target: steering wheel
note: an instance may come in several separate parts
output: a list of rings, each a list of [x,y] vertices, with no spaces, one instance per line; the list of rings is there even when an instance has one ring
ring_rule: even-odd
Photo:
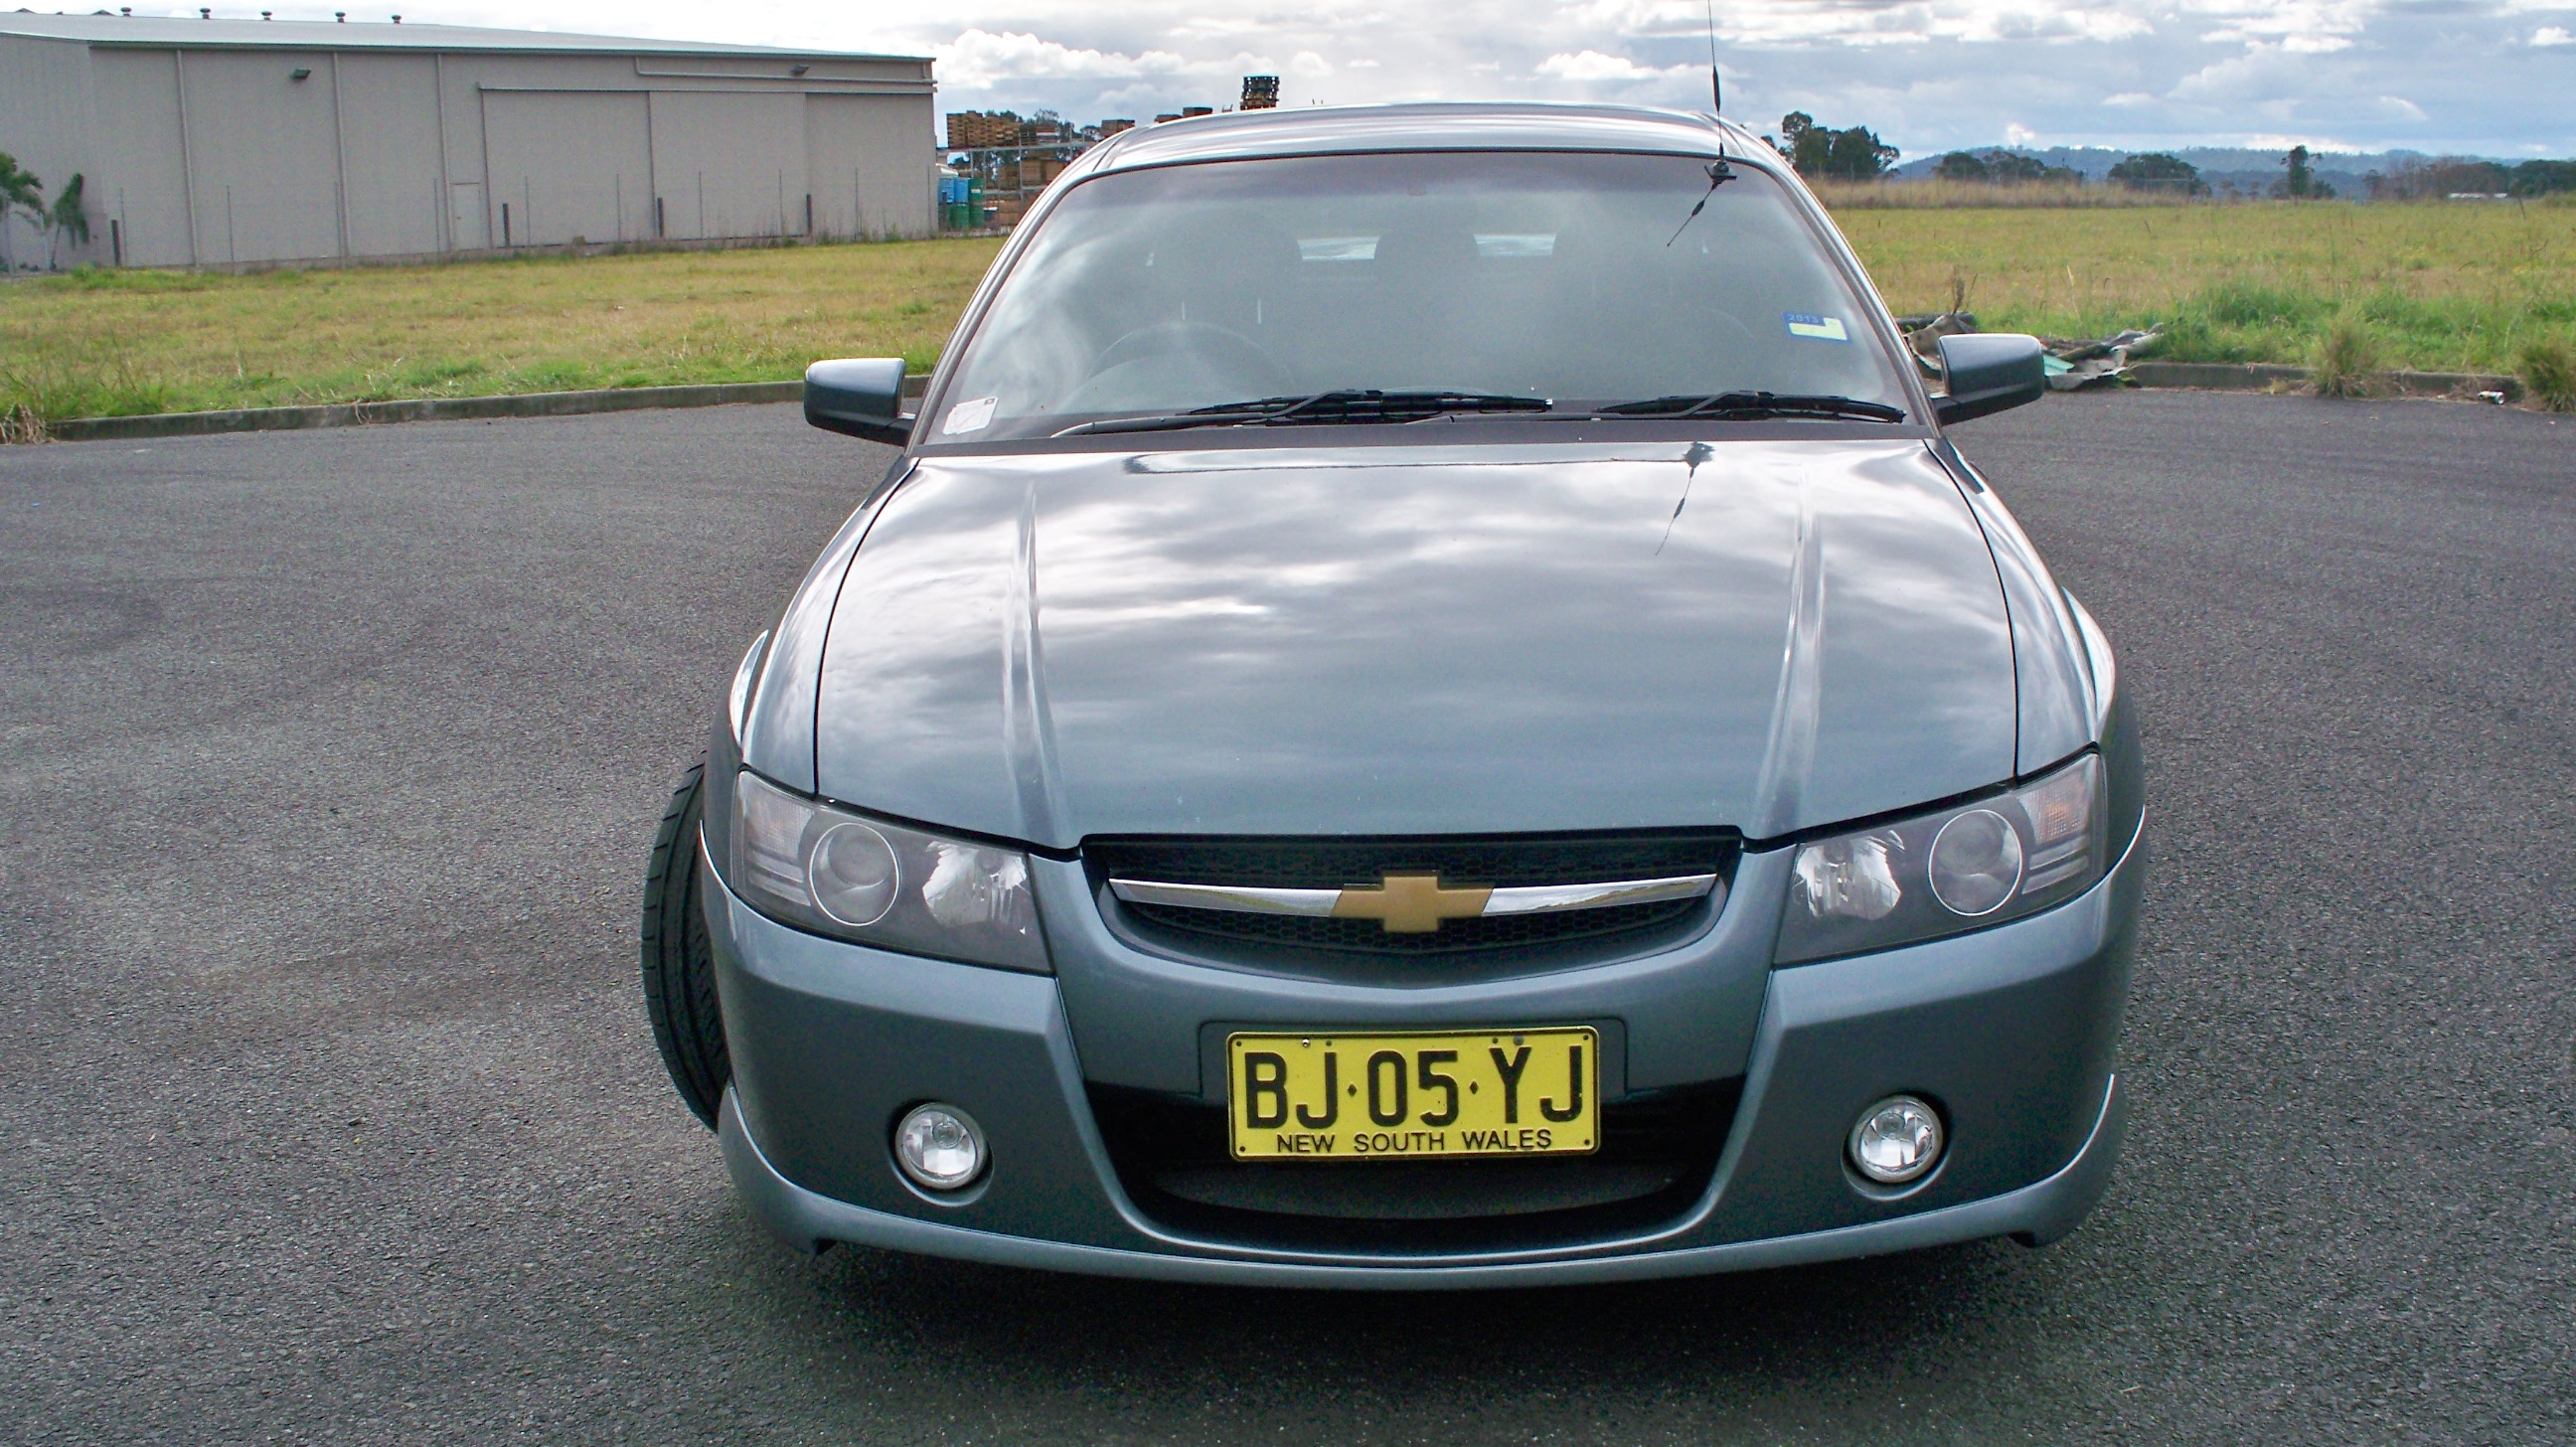
[[[1127,363],[1179,354],[1192,354],[1223,370],[1257,381],[1258,387],[1277,393],[1287,390],[1290,378],[1274,359],[1254,341],[1230,329],[1203,322],[1179,321],[1156,324],[1130,331],[1111,344],[1094,365],[1095,378]]]

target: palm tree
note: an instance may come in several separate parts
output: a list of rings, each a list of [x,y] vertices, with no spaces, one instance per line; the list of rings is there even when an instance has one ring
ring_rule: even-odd
[[[13,210],[22,211],[42,229],[49,223],[43,208],[40,179],[20,167],[13,156],[0,151],[0,271],[14,270],[14,258],[7,252],[8,217]]]
[[[44,214],[48,240],[48,270],[58,269],[58,243],[67,235],[79,246],[86,247],[91,239],[83,201],[85,182],[83,173],[75,173],[61,189],[52,205]]]

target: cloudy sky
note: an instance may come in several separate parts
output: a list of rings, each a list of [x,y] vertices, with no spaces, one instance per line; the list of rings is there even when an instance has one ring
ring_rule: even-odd
[[[1715,7],[1730,113],[1770,126],[1792,109],[1831,124],[1867,123],[1911,156],[1996,141],[2145,148],[2203,144],[2576,156],[2576,0],[1733,0]],[[1703,106],[1707,96],[1704,0],[1277,0],[1234,7],[1176,0],[741,0],[719,6],[673,0],[416,0],[409,19],[935,54],[944,109],[1049,107],[1076,121],[1232,102],[1244,73],[1281,74],[1283,105],[1425,99],[1550,98]]]

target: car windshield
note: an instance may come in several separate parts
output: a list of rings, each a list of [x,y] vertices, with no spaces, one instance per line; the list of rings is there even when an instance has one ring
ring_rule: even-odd
[[[924,440],[934,445],[1050,435],[1079,425],[1369,390],[1484,400],[1470,411],[1545,427],[1544,414],[1494,403],[1546,398],[1557,415],[1655,399],[1763,392],[1907,408],[1899,376],[1860,299],[1778,182],[1747,164],[1715,177],[1706,158],[1670,155],[1488,152],[1376,154],[1246,160],[1108,173],[1083,182],[1046,216],[974,331]],[[1408,421],[1439,408],[1414,401],[1361,420]],[[1285,421],[1354,420],[1308,407]]]

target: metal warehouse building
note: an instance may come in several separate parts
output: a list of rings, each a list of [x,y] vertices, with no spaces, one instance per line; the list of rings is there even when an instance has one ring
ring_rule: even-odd
[[[49,200],[74,173],[82,174],[91,242],[63,259],[127,265],[210,265],[355,257],[403,257],[582,241],[928,234],[936,201],[934,88],[929,59],[432,26],[41,15],[0,13],[0,148],[44,181]],[[22,220],[8,239],[20,261],[43,254],[42,237]]]

